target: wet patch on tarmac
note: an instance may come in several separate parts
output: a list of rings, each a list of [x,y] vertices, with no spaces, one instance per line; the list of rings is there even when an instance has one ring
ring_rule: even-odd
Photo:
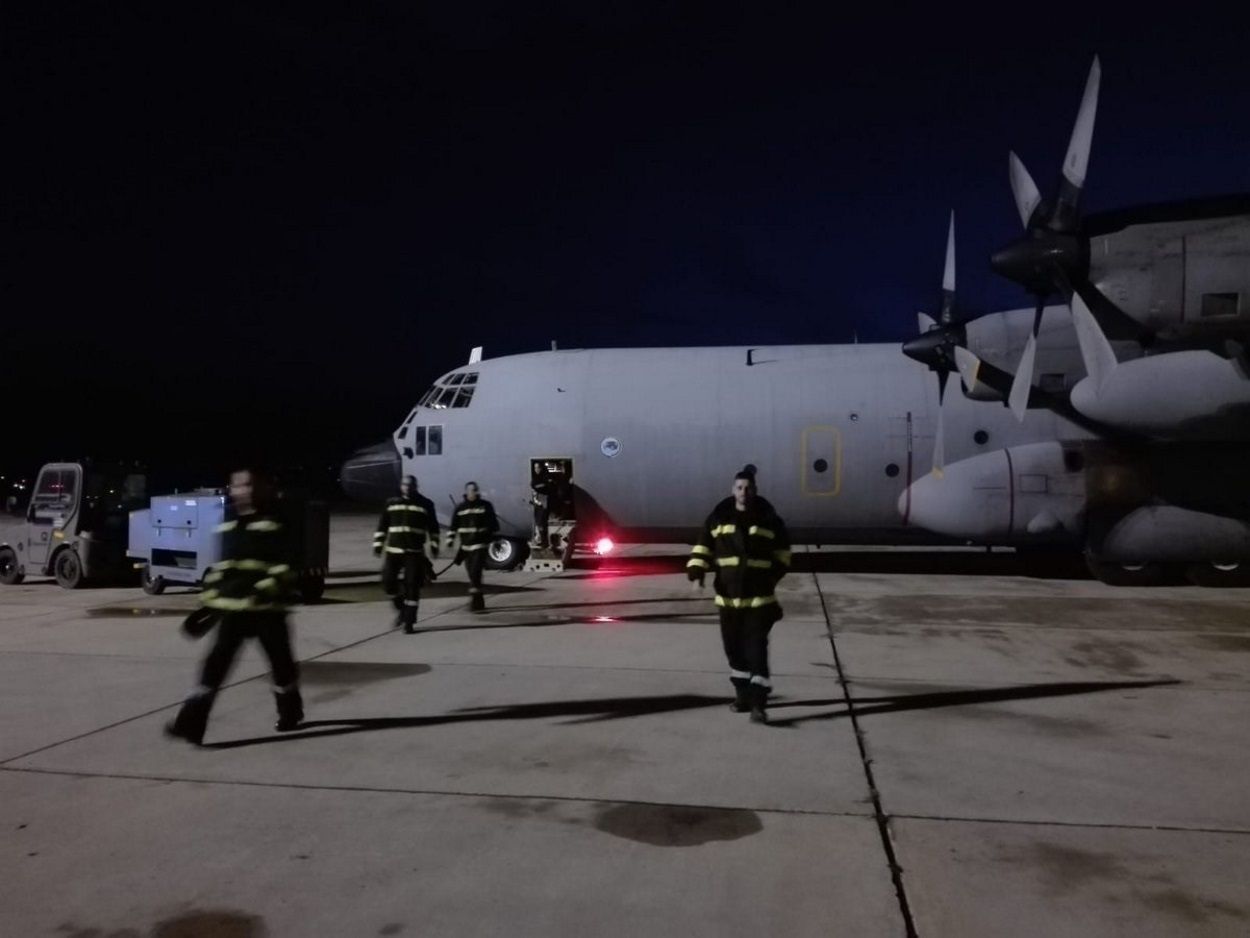
[[[263,938],[269,933],[261,917],[230,911],[193,911],[156,924],[152,931],[152,938]]]
[[[231,911],[191,911],[155,924],[148,933],[148,938],[264,938],[269,934],[262,917]],[[128,928],[109,930],[65,924],[61,924],[55,932],[68,938],[142,938],[142,933],[138,929]]]
[[[87,616],[94,618],[125,618],[148,617],[185,617],[196,608],[196,604],[192,603],[181,607],[153,606],[106,606],[92,608],[85,610]]]
[[[1134,651],[1141,647],[1132,642],[1103,639],[1089,639],[1072,644],[1072,653],[1062,656],[1066,664],[1081,668],[1092,668],[1124,675],[1139,676],[1146,666]]]
[[[1213,634],[1211,635],[1202,635],[1197,637],[1198,642],[1205,648],[1213,648],[1220,651],[1241,652],[1250,652],[1250,634],[1244,635]]]
[[[1096,889],[1109,901],[1147,907],[1191,925],[1207,923],[1216,915],[1245,921],[1250,918],[1250,910],[1221,900],[1194,895],[1182,889],[1171,875],[1157,870],[1157,860],[1087,850],[1046,842],[1035,842],[1023,853],[1008,853],[1000,857],[1008,862],[1033,866],[1041,871],[1049,894],[1055,897]],[[1132,859],[1141,859],[1143,866],[1152,871],[1144,873],[1133,870],[1130,865]],[[1122,894],[1105,894],[1108,888],[1118,889]]]
[[[850,596],[829,595],[831,619],[839,630],[871,628],[905,621],[930,626],[1031,626],[1040,628],[1211,631],[1245,630],[1245,606],[1238,604],[1169,599],[1141,599],[1122,597],[1031,597],[1025,602],[1018,596],[941,595],[937,594]]]
[[[623,804],[599,809],[592,825],[599,831],[618,837],[654,846],[669,847],[701,846],[710,842],[738,840],[762,832],[763,826],[758,814],[749,810],[636,804]]]
[[[353,662],[314,660],[300,664],[301,681],[306,690],[311,690],[309,701],[315,703],[323,703],[345,698],[361,686],[378,682],[418,676],[429,672],[432,668],[429,664],[389,662]]]

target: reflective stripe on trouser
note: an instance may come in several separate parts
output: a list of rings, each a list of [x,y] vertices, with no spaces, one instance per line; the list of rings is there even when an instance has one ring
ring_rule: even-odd
[[[201,696],[211,696],[223,683],[244,641],[248,638],[257,638],[271,666],[273,685],[285,688],[298,687],[298,667],[293,658],[288,627],[285,615],[279,612],[253,612],[249,613],[225,613],[217,627],[214,645],[203,662],[200,679]]]
[[[392,599],[400,613],[401,624],[411,625],[416,622],[421,588],[424,577],[424,554],[415,553],[393,554],[387,553],[384,558],[382,577],[383,589]]]
[[[775,608],[743,608],[721,607],[719,611],[723,645],[730,669],[730,677],[735,686],[756,685],[767,689],[771,687],[768,657],[768,637],[776,617]]]
[[[482,590],[482,579],[486,556],[483,551],[474,551],[465,555],[464,563],[470,584],[469,594],[480,594]]]

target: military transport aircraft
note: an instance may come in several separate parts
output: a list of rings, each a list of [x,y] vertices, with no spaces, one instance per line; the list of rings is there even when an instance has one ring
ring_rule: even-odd
[[[1009,155],[1010,181],[1026,235],[993,256],[992,267],[1034,294],[1034,306],[965,319],[955,300],[954,217],[948,235],[941,307],[920,317],[920,334],[899,347],[885,344],[570,350],[472,360],[438,379],[386,443],[357,452],[342,468],[343,487],[354,497],[378,499],[395,491],[400,473],[417,475],[422,489],[448,515],[466,480],[476,479],[499,512],[501,531],[489,554],[494,567],[518,563],[530,530],[529,485],[536,466],[553,466],[573,482],[579,541],[685,542],[743,464],[757,465],[761,490],[788,521],[795,543],[951,543],[1069,548],[1084,551],[1094,573],[1106,582],[1148,584],[1182,572],[1199,584],[1245,585],[1250,562],[1250,196],[1141,208],[1082,218],[1080,210],[1101,79],[1094,60],[1054,200],[1046,202],[1015,153]],[[961,394],[945,394],[950,375],[957,373]]]

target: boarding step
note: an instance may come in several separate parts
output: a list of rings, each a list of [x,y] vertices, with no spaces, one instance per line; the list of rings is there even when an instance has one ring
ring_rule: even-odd
[[[531,547],[529,555],[523,567],[524,572],[564,572],[565,566],[562,555],[552,550]]]

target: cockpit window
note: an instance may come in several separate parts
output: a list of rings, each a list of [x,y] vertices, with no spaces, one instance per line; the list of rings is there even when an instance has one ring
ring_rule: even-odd
[[[459,372],[443,376],[430,387],[420,399],[418,406],[435,409],[462,408],[470,405],[478,380],[478,372]]]

